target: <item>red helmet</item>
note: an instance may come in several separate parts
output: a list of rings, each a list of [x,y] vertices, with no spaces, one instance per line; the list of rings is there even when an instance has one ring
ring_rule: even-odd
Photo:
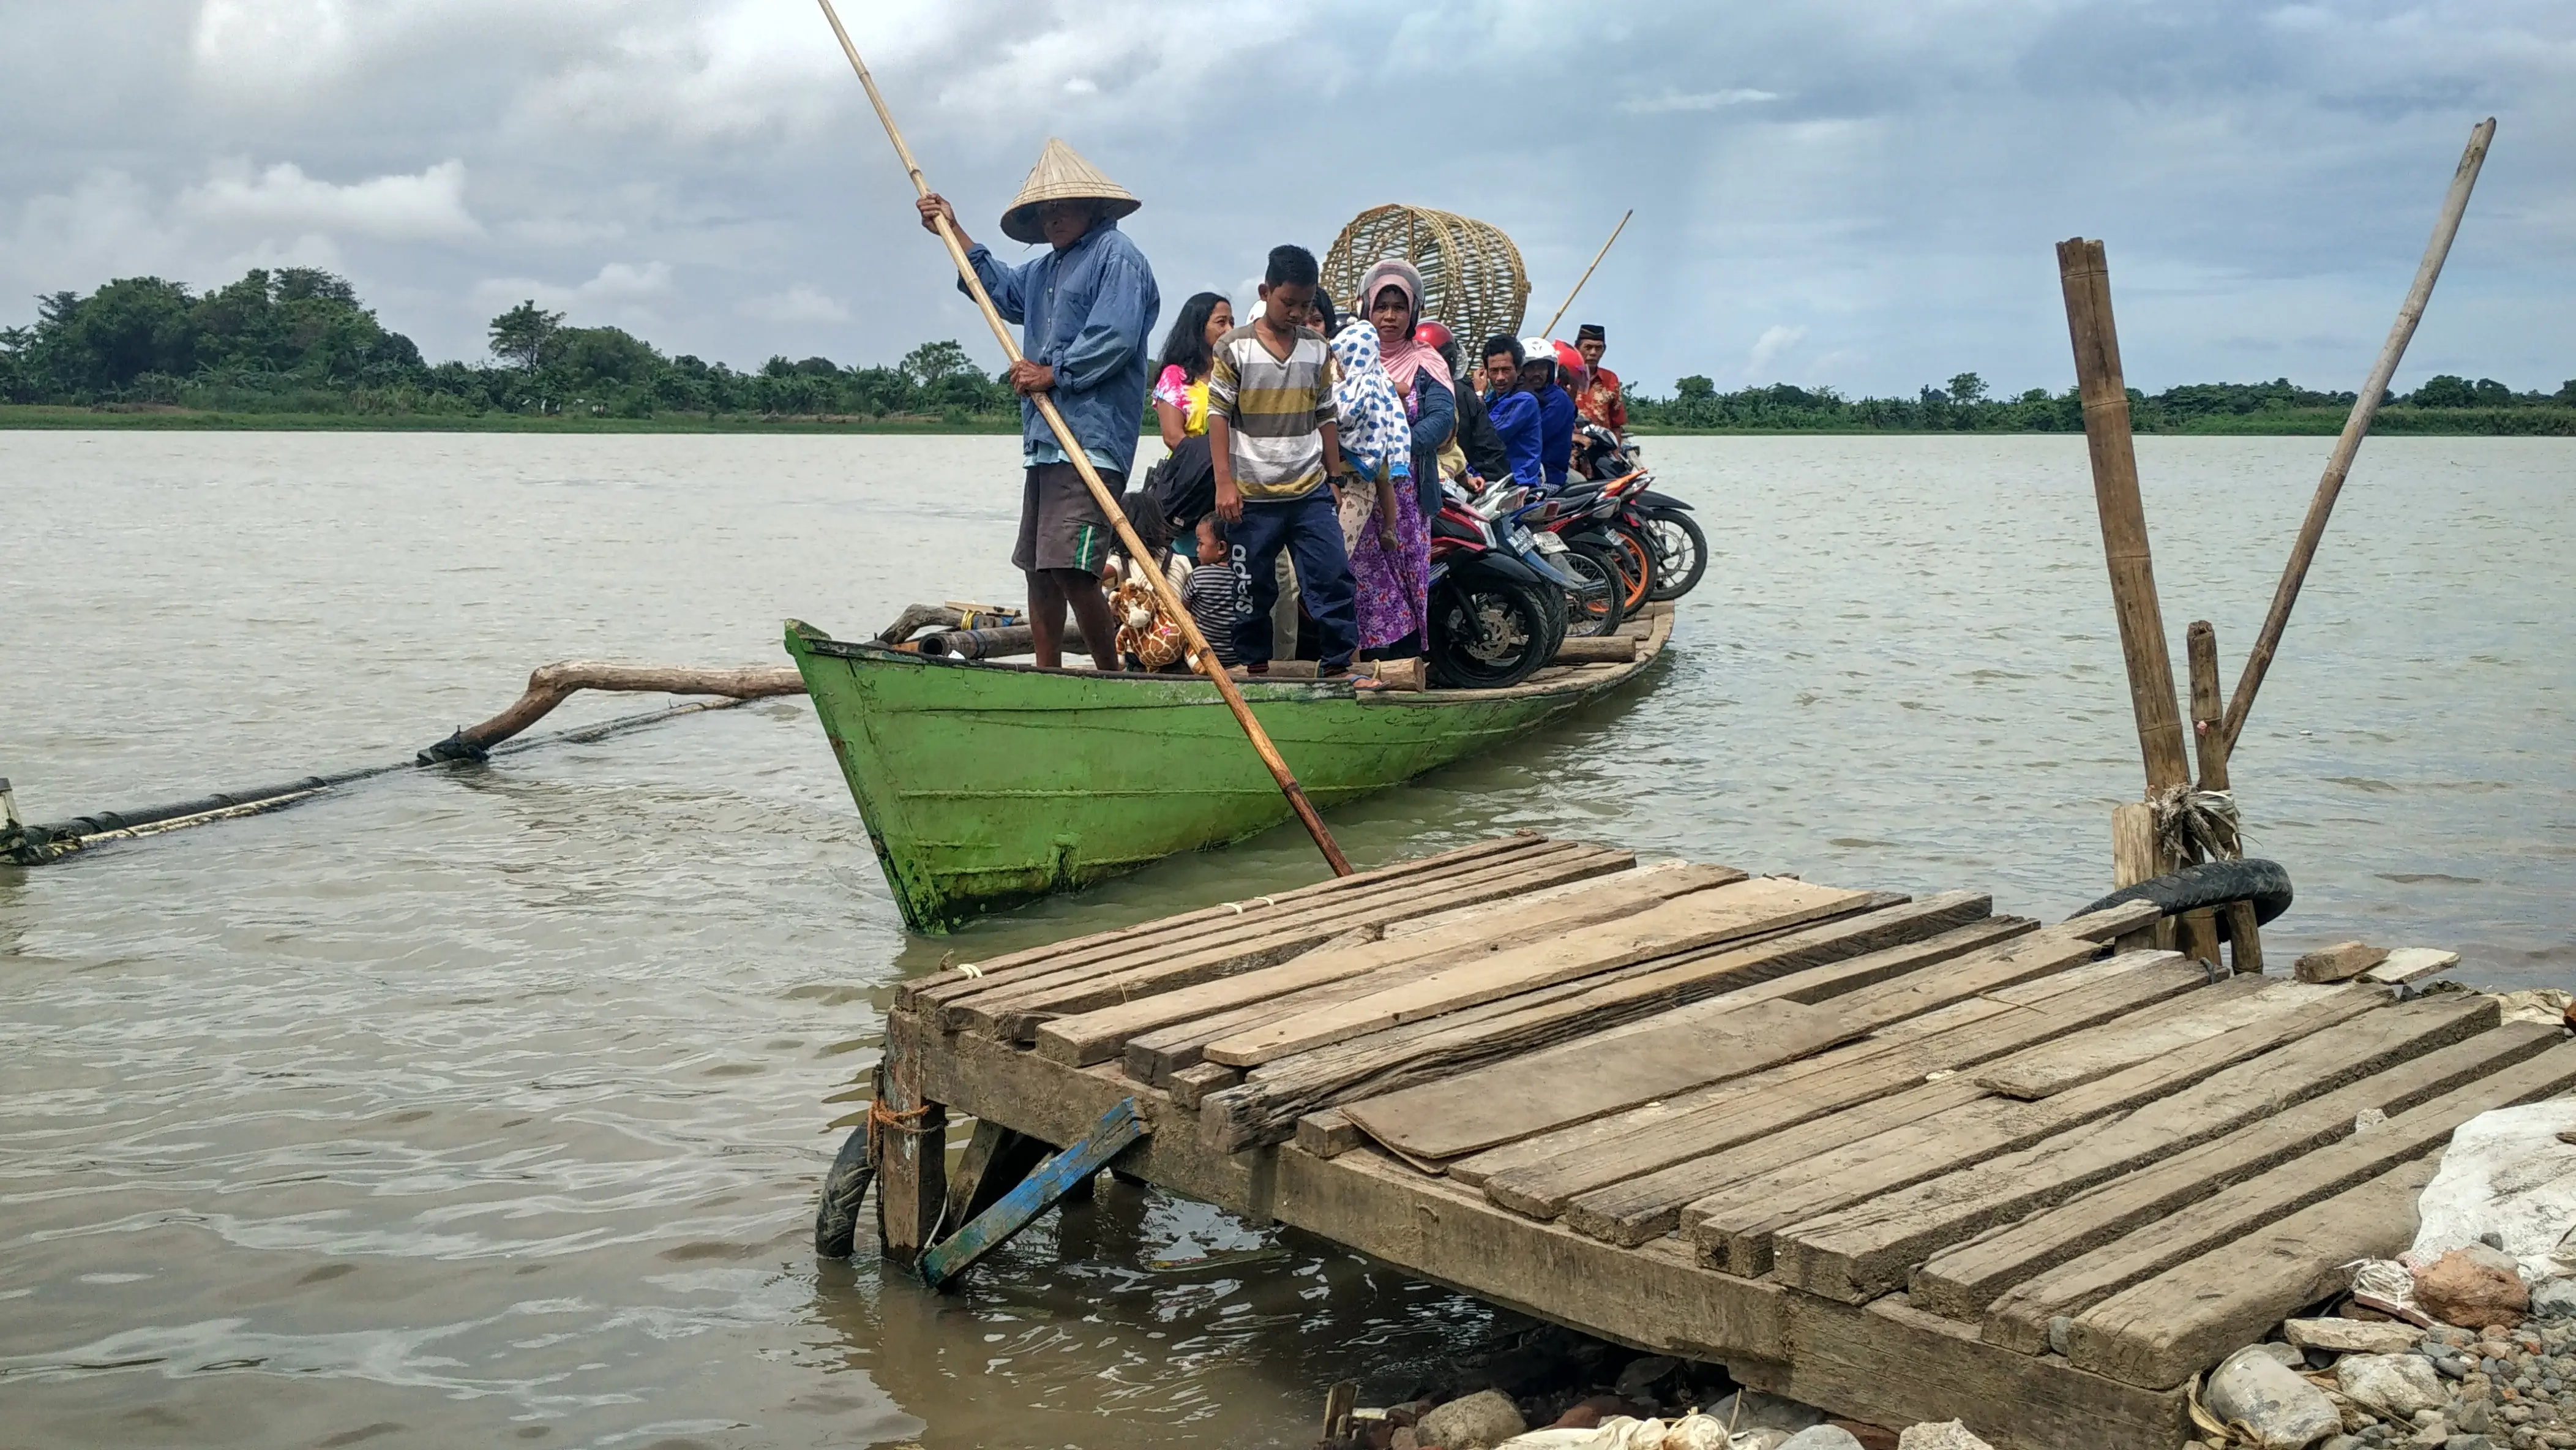
[[[1414,336],[1417,343],[1435,350],[1445,349],[1453,340],[1453,333],[1446,325],[1436,320],[1424,320],[1417,325]]]
[[[1578,382],[1587,379],[1589,369],[1580,353],[1573,345],[1560,340],[1550,340],[1559,366],[1561,377],[1570,382]]]

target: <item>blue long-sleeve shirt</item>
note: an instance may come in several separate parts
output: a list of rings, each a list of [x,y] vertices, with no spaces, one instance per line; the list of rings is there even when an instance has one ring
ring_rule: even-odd
[[[1438,513],[1441,497],[1438,458],[1439,449],[1450,440],[1457,426],[1456,399],[1449,387],[1441,385],[1426,371],[1416,373],[1414,386],[1420,414],[1412,420],[1412,468],[1418,503],[1426,523]]]
[[[1544,468],[1542,460],[1542,422],[1539,399],[1529,393],[1517,390],[1488,401],[1488,415],[1503,444],[1514,482],[1536,488],[1544,484]]]
[[[1573,433],[1577,418],[1576,405],[1562,387],[1550,383],[1535,395],[1541,417],[1540,440],[1545,481],[1549,487],[1563,487],[1570,472]]]
[[[1055,369],[1053,399],[1096,468],[1127,473],[1132,466],[1148,384],[1149,336],[1159,316],[1159,291],[1148,261],[1111,220],[1101,220],[1069,248],[1048,251],[1019,267],[1005,267],[980,243],[969,250],[968,258],[1004,320],[1024,324],[1023,355]],[[1024,460],[1028,465],[1067,461],[1054,434],[1031,400],[1022,400]]]

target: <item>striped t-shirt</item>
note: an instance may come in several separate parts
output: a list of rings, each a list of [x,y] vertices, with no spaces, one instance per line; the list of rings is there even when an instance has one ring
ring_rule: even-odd
[[[1183,602],[1220,663],[1230,667],[1240,662],[1235,646],[1236,624],[1248,610],[1245,585],[1237,563],[1230,561],[1223,564],[1203,566],[1192,571],[1181,589]]]
[[[1304,497],[1324,482],[1321,428],[1337,420],[1332,391],[1336,373],[1329,349],[1318,332],[1300,328],[1285,360],[1274,355],[1256,332],[1257,323],[1236,327],[1217,342],[1209,384],[1209,415],[1225,417],[1230,429],[1229,454],[1236,488],[1243,498],[1254,501],[1284,501]]]

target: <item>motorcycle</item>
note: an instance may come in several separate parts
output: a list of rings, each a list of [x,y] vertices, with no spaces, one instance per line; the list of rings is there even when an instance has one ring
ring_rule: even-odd
[[[1537,572],[1507,547],[1504,536],[1476,499],[1454,484],[1444,484],[1443,507],[1430,524],[1431,560],[1426,654],[1431,683],[1440,688],[1477,689],[1505,688],[1523,682],[1553,659],[1564,635],[1563,586]]]
[[[1583,469],[1596,479],[1614,479],[1634,474],[1637,482],[1624,492],[1619,524],[1644,555],[1651,578],[1643,596],[1631,608],[1641,607],[1646,599],[1669,602],[1687,594],[1703,579],[1709,556],[1706,538],[1685,501],[1654,489],[1652,476],[1636,461],[1632,449],[1614,432],[1588,422],[1579,427],[1577,437]]]

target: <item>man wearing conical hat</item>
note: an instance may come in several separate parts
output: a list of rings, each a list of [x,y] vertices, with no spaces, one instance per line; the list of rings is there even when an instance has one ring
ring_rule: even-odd
[[[1024,496],[1014,563],[1027,577],[1035,662],[1044,668],[1059,666],[1066,608],[1070,606],[1100,669],[1116,669],[1115,622],[1098,580],[1114,539],[1110,524],[1030,397],[1049,393],[1093,466],[1113,492],[1122,492],[1136,451],[1148,382],[1149,336],[1159,314],[1159,294],[1151,266],[1115,223],[1141,204],[1057,139],[1052,138],[999,224],[1007,237],[1049,249],[1017,267],[1006,266],[965,236],[949,203],[934,193],[918,201],[924,228],[936,232],[938,218],[946,217],[1003,319],[1024,324],[1023,355],[1008,376],[1023,399]]]

